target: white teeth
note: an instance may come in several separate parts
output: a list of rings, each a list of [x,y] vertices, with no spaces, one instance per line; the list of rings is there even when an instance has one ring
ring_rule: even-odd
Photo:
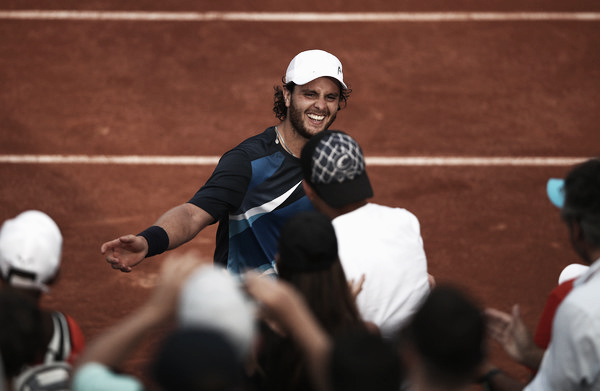
[[[307,115],[310,119],[320,121],[324,119],[326,117],[322,115],[308,114]]]

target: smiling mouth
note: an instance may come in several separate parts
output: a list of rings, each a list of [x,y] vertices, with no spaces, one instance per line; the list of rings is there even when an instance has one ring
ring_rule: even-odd
[[[321,121],[325,119],[325,117],[324,115],[308,114],[307,113],[308,118],[315,121]]]

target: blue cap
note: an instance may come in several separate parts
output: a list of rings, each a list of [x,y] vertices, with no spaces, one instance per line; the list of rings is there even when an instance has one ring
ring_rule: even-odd
[[[564,206],[565,198],[563,187],[564,187],[564,179],[550,178],[547,183],[547,194],[550,200],[556,207],[561,208]]]

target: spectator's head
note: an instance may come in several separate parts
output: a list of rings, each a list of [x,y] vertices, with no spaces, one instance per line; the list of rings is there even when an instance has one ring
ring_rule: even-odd
[[[575,166],[566,176],[562,190],[564,197],[564,203],[561,210],[562,218],[570,228],[571,238],[575,249],[586,263],[591,263],[595,260],[590,253],[600,251],[600,159],[594,158]]]
[[[450,388],[463,386],[474,381],[480,366],[486,357],[485,338],[486,326],[484,313],[468,296],[456,287],[445,285],[439,285],[434,288],[414,315],[404,331],[401,347],[403,355],[412,374],[418,373],[433,384]]]
[[[5,376],[9,379],[13,378],[22,371],[24,365],[34,363],[42,359],[44,349],[44,334],[41,309],[33,302],[13,289],[0,290],[0,348]]]
[[[254,343],[255,329],[254,307],[240,287],[237,281],[224,269],[218,266],[206,265],[200,267],[191,274],[185,282],[180,293],[179,306],[177,313],[178,322],[182,327],[201,328],[209,330],[214,330],[223,334],[237,351],[240,357],[246,357],[250,352]]]
[[[289,282],[299,290],[318,319],[326,330],[330,333],[342,329],[347,325],[354,325],[359,318],[358,311],[351,296],[344,271],[339,260],[337,240],[333,226],[329,218],[320,212],[310,211],[297,213],[287,221],[282,228],[279,243],[279,251],[276,261],[277,272],[280,278]]]
[[[366,170],[365,161],[362,150],[356,141],[344,132],[338,131],[324,131],[311,138],[304,147],[301,154],[301,160],[305,190],[307,194],[317,209],[320,209],[318,199],[322,200],[327,206],[336,209],[342,208],[355,203],[364,202],[374,194]]]
[[[167,336],[160,346],[150,368],[151,376],[164,391],[178,391],[182,390],[199,391],[215,391],[238,390],[243,389],[243,367],[237,350],[223,334],[215,330],[199,328],[183,328],[176,330]]]
[[[13,218],[5,221],[0,230],[0,271],[3,281],[12,287],[41,291],[46,291],[57,275],[60,268],[63,238],[58,226],[49,216],[42,212],[34,210],[28,210]]]
[[[369,332],[351,333],[335,338],[330,358],[330,373],[333,389],[341,391],[366,390],[396,391],[400,389],[402,378],[402,373],[399,356],[395,348],[379,336]]]

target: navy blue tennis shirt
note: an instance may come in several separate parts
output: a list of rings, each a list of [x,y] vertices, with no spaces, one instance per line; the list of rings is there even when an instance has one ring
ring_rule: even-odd
[[[237,146],[224,154],[209,179],[188,202],[202,208],[220,223],[217,230],[214,262],[225,265],[230,272],[238,274],[250,269],[263,272],[273,268],[280,230],[289,217],[301,211],[314,210],[302,187],[302,172],[300,160],[288,154],[278,142],[274,127],[269,127],[262,133],[247,139]]]

